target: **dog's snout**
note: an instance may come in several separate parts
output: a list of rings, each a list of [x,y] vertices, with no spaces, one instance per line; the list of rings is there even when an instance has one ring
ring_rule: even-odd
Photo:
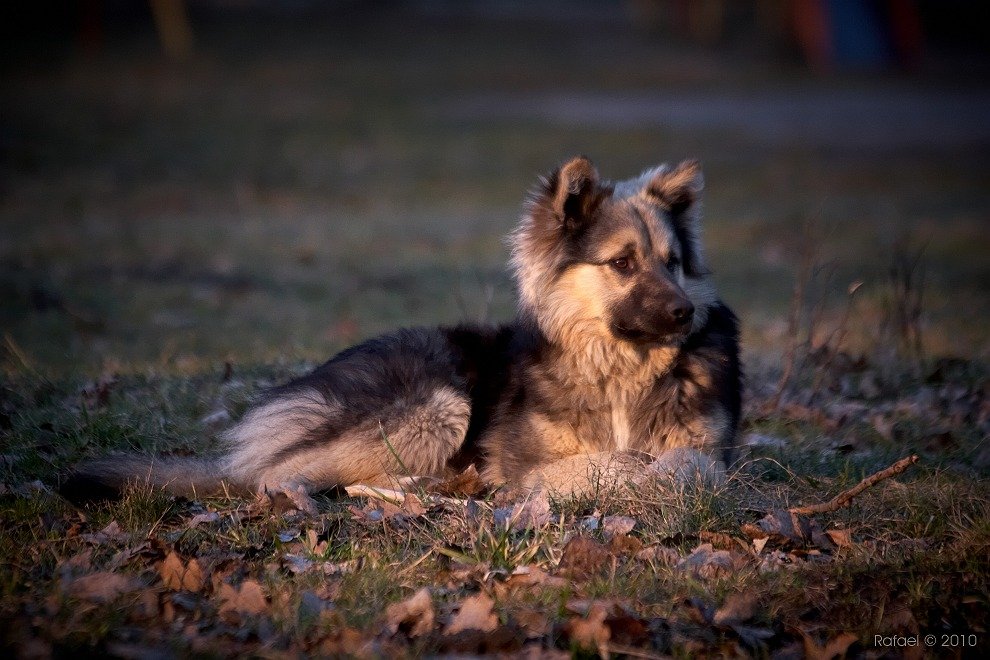
[[[685,299],[681,299],[672,302],[668,307],[668,312],[673,319],[680,323],[688,323],[693,317],[695,309],[693,304],[689,301]]]

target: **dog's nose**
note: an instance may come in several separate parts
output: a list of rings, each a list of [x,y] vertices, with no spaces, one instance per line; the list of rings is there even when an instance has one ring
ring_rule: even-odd
[[[668,311],[672,318],[678,322],[683,324],[688,322],[692,319],[694,312],[694,306],[689,300],[680,300],[671,303],[668,308]]]

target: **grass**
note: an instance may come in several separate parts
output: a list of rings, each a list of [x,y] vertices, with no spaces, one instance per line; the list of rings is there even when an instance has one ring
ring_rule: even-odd
[[[213,656],[287,653],[396,656],[516,650],[509,642],[588,654],[569,631],[591,598],[626,608],[607,623],[617,649],[633,628],[647,631],[626,645],[643,653],[679,655],[769,654],[854,634],[853,654],[871,654],[874,634],[975,633],[986,648],[990,543],[986,404],[990,261],[983,246],[988,193],[984,144],[856,148],[762,139],[702,122],[686,130],[622,123],[606,127],[458,111],[477,96],[532,99],[549,90],[686,95],[712,87],[743,94],[767,91],[873,93],[908,88],[937,96],[944,87],[938,70],[909,80],[808,77],[803,70],[749,53],[728,56],[652,40],[615,25],[508,23],[395,16],[377,20],[202,27],[199,54],[186,65],[163,62],[147,34],[111,40],[92,57],[25,56],[4,65],[0,233],[0,639],[18,654],[133,655],[149,649]],[[311,521],[235,499],[183,500],[138,487],[120,501],[77,511],[51,492],[76,461],[117,449],[182,454],[214,450],[224,411],[236,420],[260,388],[299,375],[350,343],[397,326],[509,318],[514,305],[503,242],[539,172],[578,152],[592,156],[605,176],[625,177],[659,161],[698,155],[706,165],[705,242],[721,293],[742,319],[748,395],[743,431],[780,441],[747,449],[726,483],[714,488],[600,490],[576,499],[552,502],[553,521],[533,531],[496,523],[497,496],[459,507],[431,501],[427,516],[363,522],[351,514],[364,500],[320,498],[321,518]],[[851,532],[849,548],[772,542],[759,554],[741,528],[774,509],[825,500],[911,452],[923,458],[910,472],[865,492],[846,509],[815,517],[822,530]],[[789,342],[788,303],[808,222],[821,228],[814,245],[819,272],[801,314],[815,315],[825,335],[843,321],[848,283],[862,280],[827,368],[803,344],[780,408],[769,408]],[[912,318],[910,291],[898,293],[897,245],[925,246],[920,359],[877,330],[896,315]],[[559,567],[568,542],[579,534],[607,547],[607,534],[587,522],[613,515],[633,516],[632,540],[589,575],[569,575]],[[387,609],[429,586],[438,623],[427,636],[386,635]],[[466,597],[480,591],[493,596],[499,626],[486,641],[442,634]],[[205,584],[196,593],[165,589],[157,567],[173,551],[204,566]],[[264,611],[228,619],[221,591],[255,581],[267,598]],[[677,563],[706,541],[731,555],[733,570],[690,570]],[[138,585],[104,599],[79,585],[85,575],[124,574]],[[756,596],[755,609],[734,628],[711,617],[739,592]],[[565,581],[517,585],[519,567],[538,567]],[[412,39],[410,20],[439,38]],[[636,543],[659,550],[654,558],[636,558]],[[191,525],[204,512],[217,518]]]

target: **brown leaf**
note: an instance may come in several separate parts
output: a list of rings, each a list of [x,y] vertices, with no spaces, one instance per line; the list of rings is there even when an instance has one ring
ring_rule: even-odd
[[[725,533],[703,530],[698,533],[698,537],[701,542],[711,543],[715,549],[724,550],[734,550],[738,548],[739,544],[735,538]]]
[[[686,557],[677,564],[677,568],[683,570],[689,570],[699,577],[713,577],[731,572],[740,567],[745,561],[745,557],[740,554],[722,550],[715,550],[710,543],[703,543],[696,547],[690,555]]]
[[[756,554],[759,555],[763,550],[769,539],[768,535],[761,538],[753,538],[752,543],[754,549]]]
[[[618,535],[625,535],[632,531],[635,526],[637,521],[633,518],[626,516],[614,515],[612,516],[606,516],[602,521],[602,531],[606,537],[610,537]]]
[[[371,654],[361,652],[369,643],[369,639],[365,634],[353,628],[344,627],[338,629],[334,628],[330,630],[329,636],[321,642],[319,649],[319,655],[333,657],[367,657]]]
[[[514,505],[508,519],[514,530],[521,531],[531,528],[541,528],[550,522],[551,517],[550,513],[549,498],[545,492],[541,492]]]
[[[609,614],[605,604],[595,602],[589,609],[585,617],[577,616],[571,618],[564,626],[564,633],[571,642],[587,650],[597,651],[603,657],[607,657],[608,649],[608,643],[611,638],[611,629],[604,623]]]
[[[461,473],[439,482],[430,485],[427,489],[428,492],[445,496],[472,496],[477,494],[483,490],[485,486],[474,464],[471,464]]]
[[[824,549],[832,549],[832,543],[828,536],[824,534],[821,526],[817,520],[800,515],[784,509],[775,509],[754,524],[745,523],[741,527],[742,532],[752,539],[769,537],[771,541],[783,546],[794,545],[799,546],[816,545]]]
[[[844,529],[830,529],[825,531],[825,533],[837,547],[842,548],[853,547],[855,543],[852,538],[852,534],[850,530]]]
[[[89,543],[100,545],[116,542],[130,541],[131,535],[122,530],[116,520],[113,520],[97,533],[80,534],[79,538]]]
[[[559,564],[559,568],[571,574],[584,576],[592,574],[611,565],[614,557],[602,544],[588,536],[579,535],[574,537],[564,546]]]
[[[675,549],[660,545],[655,545],[644,548],[635,554],[636,559],[641,561],[654,563],[663,566],[673,566],[680,562],[682,557]]]
[[[568,581],[562,578],[550,575],[536,566],[517,566],[503,584],[506,587],[533,587],[537,586],[558,587],[562,587],[567,585]]]
[[[249,579],[243,581],[238,589],[228,584],[221,585],[220,590],[221,605],[219,611],[221,618],[230,623],[239,624],[242,616],[260,615],[268,611],[268,603],[260,585],[256,580]]]
[[[754,592],[742,592],[729,595],[720,608],[716,610],[712,618],[712,623],[717,626],[724,627],[730,627],[744,623],[755,615],[757,610],[758,598]]]
[[[135,591],[143,586],[140,582],[128,576],[119,573],[103,572],[96,572],[70,581],[66,587],[67,594],[77,598],[102,603],[111,601],[123,594]]]
[[[421,500],[414,494],[406,492],[400,512],[409,517],[418,517],[424,515],[427,511]]]
[[[401,630],[410,637],[416,637],[430,633],[433,629],[435,620],[435,614],[429,589],[424,587],[407,600],[389,605],[386,611],[386,626],[390,634],[395,634]]]
[[[637,554],[643,547],[643,543],[638,538],[624,534],[620,534],[612,537],[609,541],[608,546],[608,550],[616,556],[632,556]]]
[[[177,591],[181,590],[193,592],[198,592],[202,589],[204,582],[204,574],[199,562],[194,558],[185,564],[176,552],[171,552],[159,566],[158,571],[166,588]]]
[[[478,630],[484,632],[492,632],[498,625],[498,617],[492,610],[495,602],[483,592],[463,599],[459,610],[445,631],[446,635],[453,635],[466,630]]]
[[[821,646],[808,634],[802,631],[804,642],[805,657],[809,660],[833,660],[836,658],[844,658],[849,647],[858,640],[857,635],[849,632],[844,632],[839,634],[828,641],[825,645]]]
[[[551,625],[546,611],[541,608],[526,608],[524,609],[518,609],[513,611],[513,618],[521,628],[527,639],[535,639],[540,638],[547,634],[551,629]]]

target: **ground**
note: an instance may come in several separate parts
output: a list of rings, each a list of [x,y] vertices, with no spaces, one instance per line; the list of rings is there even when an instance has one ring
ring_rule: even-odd
[[[934,54],[915,75],[816,75],[751,45],[717,52],[639,32],[605,10],[594,21],[365,12],[303,20],[270,17],[204,21],[191,62],[167,62],[140,23],[88,53],[63,43],[18,44],[5,58],[0,143],[0,439],[0,638],[23,657],[80,652],[121,656],[482,653],[678,655],[912,655],[921,646],[889,647],[900,636],[937,635],[927,653],[952,656],[987,647],[990,523],[987,377],[990,261],[986,250],[989,134],[982,119],[990,89],[972,82],[973,63]],[[274,506],[228,498],[190,501],[139,488],[117,503],[76,510],[53,493],[73,463],[115,448],[185,454],[203,451],[261,388],[301,372],[353,342],[394,326],[508,318],[514,306],[503,241],[538,175],[578,152],[591,156],[606,177],[623,178],[659,162],[697,156],[706,168],[704,240],[722,295],[742,319],[747,391],[741,460],[721,486],[672,490],[661,483],[527,506],[462,484],[419,489],[398,506],[367,498],[323,497],[317,520]],[[868,475],[914,454],[919,462],[834,511],[792,518],[783,509],[827,501]]]

